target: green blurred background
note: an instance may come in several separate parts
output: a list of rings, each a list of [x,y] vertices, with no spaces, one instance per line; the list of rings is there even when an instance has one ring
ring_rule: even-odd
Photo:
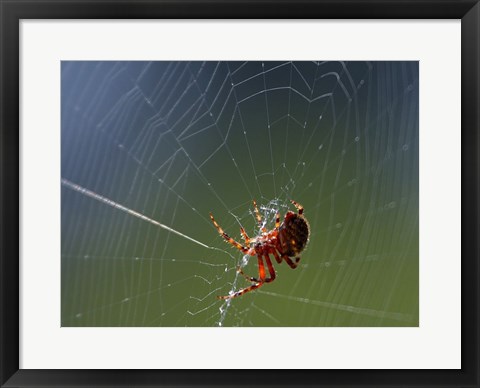
[[[62,66],[62,156],[61,177],[172,228],[210,247],[207,248],[66,186],[62,186],[62,291],[61,326],[418,326],[419,259],[418,192],[418,62],[127,62],[63,61]],[[242,261],[242,254],[223,241],[209,219],[209,211],[232,237],[240,241],[240,225],[253,237],[259,230],[252,213],[252,199],[256,199],[271,229],[276,211],[293,210],[290,197],[303,205],[311,227],[310,241],[297,270],[276,262],[277,280],[227,303],[215,297],[249,285],[235,270]],[[255,277],[258,273],[256,257],[250,259],[244,270]]]

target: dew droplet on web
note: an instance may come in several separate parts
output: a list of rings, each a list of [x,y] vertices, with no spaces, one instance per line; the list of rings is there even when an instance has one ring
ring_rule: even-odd
[[[321,144],[318,146],[318,150],[321,150],[323,148],[323,144]]]
[[[360,139],[358,135],[356,138],[355,136],[355,142],[358,142]]]

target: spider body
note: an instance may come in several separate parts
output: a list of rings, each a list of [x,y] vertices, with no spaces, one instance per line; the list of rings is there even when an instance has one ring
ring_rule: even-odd
[[[304,216],[289,211],[285,216],[284,220],[279,229],[277,240],[277,250],[284,255],[291,257],[296,256],[305,248],[309,238],[309,225]]]
[[[276,275],[269,255],[273,255],[278,265],[284,260],[293,270],[297,267],[300,260],[299,254],[305,249],[309,239],[310,230],[308,222],[303,215],[303,207],[292,199],[292,202],[297,209],[298,213],[288,211],[280,225],[280,214],[277,212],[275,226],[270,232],[263,225],[262,220],[255,200],[253,203],[256,217],[261,229],[261,234],[253,239],[249,237],[243,227],[240,229],[245,246],[238,242],[225,233],[215,220],[210,212],[210,217],[215,227],[223,238],[230,244],[246,255],[257,256],[258,262],[259,278],[250,277],[244,274],[240,267],[237,271],[242,274],[252,285],[227,296],[218,296],[219,299],[231,299],[242,295],[247,292],[254,290],[260,287],[265,283],[269,283],[275,279]],[[268,278],[266,272],[264,261],[265,260],[269,274]]]

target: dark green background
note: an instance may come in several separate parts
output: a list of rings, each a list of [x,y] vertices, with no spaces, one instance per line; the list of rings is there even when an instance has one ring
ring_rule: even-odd
[[[62,189],[62,326],[304,326],[418,326],[419,259],[418,196],[418,62],[92,62],[62,61],[62,177],[168,226],[215,249],[206,248],[63,185]],[[311,226],[310,242],[297,269],[276,264],[277,280],[226,304],[214,297],[249,285],[235,270],[243,255],[223,241],[209,220],[209,211],[232,237],[240,240],[240,225],[253,237],[259,232],[252,213],[252,198],[257,200],[272,229],[275,210],[293,209],[290,198],[302,203]],[[248,274],[257,275],[256,257],[251,259],[245,269]]]

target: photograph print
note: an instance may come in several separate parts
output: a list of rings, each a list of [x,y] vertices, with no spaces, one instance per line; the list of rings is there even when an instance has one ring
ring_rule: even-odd
[[[61,327],[419,327],[419,63],[415,61],[266,61],[61,61],[61,294]]]

